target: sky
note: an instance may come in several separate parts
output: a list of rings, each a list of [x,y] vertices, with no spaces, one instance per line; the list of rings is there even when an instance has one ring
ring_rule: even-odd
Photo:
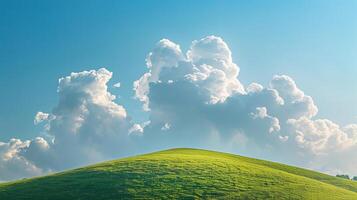
[[[18,166],[0,175],[0,180],[6,180],[56,171],[112,158],[169,147],[188,146],[215,149],[307,167],[328,173],[346,172],[357,174],[351,167],[357,162],[331,161],[337,157],[349,158],[355,148],[357,130],[354,126],[357,122],[357,56],[357,2],[352,0],[280,1],[121,1],[10,1],[0,0],[0,141],[1,169]],[[278,150],[286,147],[275,140],[268,144],[261,144],[262,137],[250,132],[279,132],[276,140],[295,141],[296,147],[289,149],[287,155],[277,155]],[[52,166],[65,159],[56,155],[70,150],[75,152],[68,164],[57,168]],[[203,118],[207,135],[195,133],[201,130],[193,122]],[[182,94],[185,98],[169,98],[171,93]],[[71,134],[83,133],[88,135],[73,139]],[[191,114],[191,121],[183,120],[187,117],[183,110]],[[344,152],[330,152],[337,146]],[[171,70],[168,65],[183,69],[177,71]],[[159,132],[170,132],[171,136],[162,136]],[[107,144],[112,140],[121,140],[118,144]],[[84,148],[59,148],[78,145]],[[284,106],[280,105],[280,96],[285,102]],[[256,124],[260,129],[254,129],[250,123]],[[293,157],[300,154],[309,155],[304,157]],[[99,124],[95,129],[90,124]],[[86,159],[77,159],[84,154]],[[252,82],[262,84],[250,86]],[[197,140],[190,140],[193,134]],[[262,120],[253,123],[252,119]]]

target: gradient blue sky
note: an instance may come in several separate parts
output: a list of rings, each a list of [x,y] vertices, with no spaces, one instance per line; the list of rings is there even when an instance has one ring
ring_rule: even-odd
[[[145,57],[157,41],[165,37],[181,45],[186,51],[192,40],[213,34],[222,37],[232,49],[234,62],[242,68],[239,78],[245,85],[253,81],[266,85],[274,74],[286,74],[292,76],[302,90],[313,97],[319,108],[318,117],[331,119],[343,125],[357,121],[357,7],[357,1],[352,0],[336,1],[325,0],[305,1],[86,1],[8,1],[0,0],[0,90],[1,94],[0,107],[0,141],[14,137],[26,139],[39,135],[41,128],[33,125],[33,118],[37,111],[50,112],[58,100],[56,90],[59,78],[67,75],[71,72],[105,67],[114,73],[111,83],[122,82],[122,88],[109,88],[113,94],[120,96],[116,101],[125,106],[129,115],[138,120],[143,120],[147,117],[141,110],[141,104],[133,99],[132,82],[140,77],[145,71]]]

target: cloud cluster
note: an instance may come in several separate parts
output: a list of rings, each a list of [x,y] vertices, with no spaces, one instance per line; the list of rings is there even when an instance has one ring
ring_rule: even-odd
[[[160,41],[149,55],[147,61],[149,71],[133,84],[137,99],[143,102],[144,107],[149,113],[151,123],[144,130],[144,137],[151,142],[162,141],[158,146],[164,147],[179,146],[191,146],[224,150],[301,165],[327,171],[331,171],[335,159],[347,159],[346,156],[336,157],[322,166],[318,166],[314,162],[321,158],[336,153],[350,151],[356,147],[356,125],[349,125],[343,128],[328,119],[315,119],[318,109],[311,96],[306,95],[296,84],[292,78],[286,75],[275,75],[267,88],[257,83],[252,83],[244,87],[240,82],[238,77],[240,68],[232,61],[231,51],[228,46],[220,37],[209,36],[193,42],[187,53],[182,53],[180,46],[166,39]]]
[[[304,117],[297,119],[289,119],[287,123],[291,125],[296,135],[295,139],[298,145],[302,148],[309,149],[315,154],[324,154],[328,153],[332,151],[342,151],[356,145],[357,141],[357,125],[349,125],[345,127],[341,127],[330,120],[324,119],[312,120]]]
[[[136,145],[131,143],[128,133],[132,125],[124,107],[114,102],[115,98],[108,90],[107,82],[112,78],[112,73],[102,67],[101,69],[74,73],[66,77],[59,79],[58,90],[59,101],[57,105],[51,113],[38,112],[35,117],[34,124],[42,124],[46,133],[46,138],[39,137],[29,141],[22,141],[14,138],[7,143],[0,143],[0,168],[5,169],[0,171],[0,180],[5,180],[22,177],[37,175],[46,172],[61,170],[68,168],[119,157],[127,154]]]
[[[69,76],[60,79],[58,88],[59,100],[58,104],[48,116],[54,116],[46,121],[48,128],[47,133],[54,138],[53,143],[50,148],[50,155],[55,163],[52,165],[64,168],[88,163],[123,155],[136,145],[130,143],[128,133],[129,130],[132,125],[124,107],[114,102],[115,98],[108,90],[107,82],[112,78],[112,73],[103,68],[98,70],[85,71],[77,73],[73,73]]]
[[[133,83],[135,98],[142,102],[144,111],[148,112],[149,120],[141,123],[134,123],[128,115],[124,107],[116,103],[115,96],[108,91],[108,83],[112,76],[111,72],[103,68],[96,70],[78,72],[59,79],[58,90],[59,102],[50,113],[38,112],[35,117],[34,124],[43,125],[46,136],[23,141],[12,138],[8,143],[0,142],[0,180],[6,180],[37,175],[137,153],[173,147],[193,147],[226,151],[308,167],[330,173],[340,172],[357,173],[355,167],[357,160],[352,154],[357,150],[357,123],[342,127],[328,119],[320,119],[316,117],[318,109],[312,98],[303,92],[291,77],[284,75],[275,75],[266,87],[254,82],[245,86],[239,80],[239,66],[233,62],[231,51],[223,39],[215,36],[210,36],[193,41],[187,52],[183,52],[179,45],[167,39],[160,40],[146,58],[147,72]],[[119,82],[112,87],[121,87]]]
[[[23,156],[21,154],[23,151],[29,148],[30,143],[37,143],[37,141],[42,139],[37,138],[33,141],[28,141],[30,140],[22,141],[18,139],[11,139],[8,143],[0,142],[0,181],[15,179],[26,177],[41,175],[44,171],[29,161]]]

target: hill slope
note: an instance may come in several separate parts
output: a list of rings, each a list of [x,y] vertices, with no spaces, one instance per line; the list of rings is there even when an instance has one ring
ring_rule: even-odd
[[[154,153],[106,162],[99,164],[42,177],[0,184],[0,199],[126,199],[170,199],[177,198],[192,199],[196,198],[235,199],[357,199],[357,183],[352,181],[342,179],[311,171],[271,162],[254,159],[223,153],[193,149],[173,149]]]

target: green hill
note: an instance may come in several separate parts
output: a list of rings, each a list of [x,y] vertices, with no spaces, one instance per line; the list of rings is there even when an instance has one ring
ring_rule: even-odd
[[[357,199],[357,182],[334,177],[316,172],[271,162],[229,154],[203,150],[191,149],[173,149],[164,151],[112,161],[42,177],[23,180],[0,184],[0,199],[132,199],[266,199],[345,199]]]

